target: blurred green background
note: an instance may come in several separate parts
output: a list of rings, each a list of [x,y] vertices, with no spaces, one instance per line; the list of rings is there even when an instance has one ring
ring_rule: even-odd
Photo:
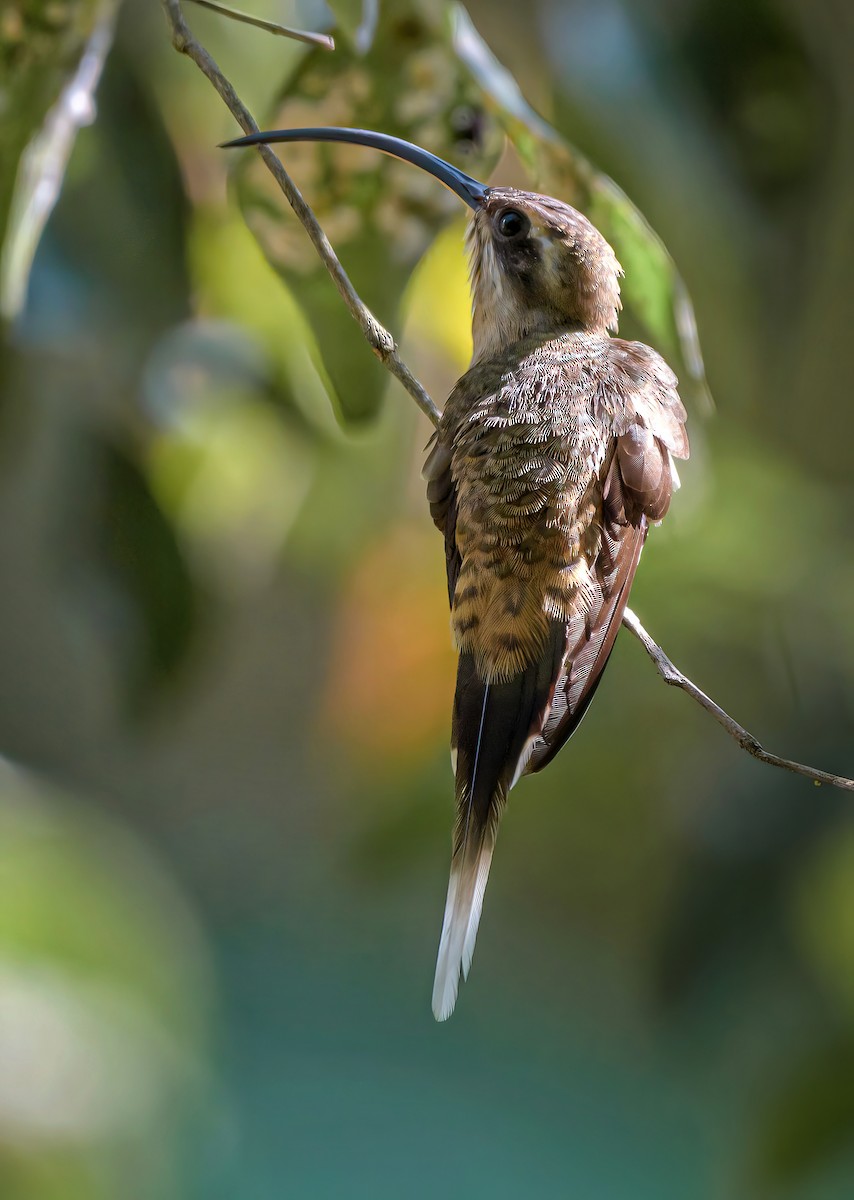
[[[291,215],[245,156],[215,150],[237,127],[199,71],[173,51],[158,3],[122,5],[92,113],[87,112],[24,292],[28,256],[51,205],[37,155],[18,165],[97,25],[92,71],[108,51],[112,13],[86,0],[19,0],[0,13],[0,220],[7,217],[0,380],[0,1190],[2,1200],[565,1197],[593,1200],[843,1200],[854,1195],[854,813],[850,797],[754,763],[684,696],[664,687],[638,645],[624,633],[584,727],[547,773],[519,784],[504,823],[472,975],[449,1025],[435,1026],[428,1002],[447,876],[453,798],[447,747],[453,677],[441,541],[428,520],[419,469],[430,426],[359,344]],[[650,538],[631,604],[676,662],[772,749],[846,775],[854,773],[854,556],[850,355],[854,266],[854,12],[848,0],[474,0],[472,22],[543,116],[627,191],[667,244],[694,300],[714,412],[684,366],[693,454],[668,520]],[[417,130],[421,142],[503,182],[524,178],[518,159],[505,153],[496,100],[479,94],[449,51],[447,12],[431,0],[388,0],[369,49],[356,4],[338,3],[339,57],[316,54],[188,5],[186,16],[262,122],[303,117]],[[284,156],[321,210],[334,244],[438,403],[466,365],[469,344],[462,215],[432,183],[338,148]],[[258,0],[252,11],[290,24],[328,29],[334,18],[319,4]],[[623,328],[634,334],[652,309],[642,300]]]

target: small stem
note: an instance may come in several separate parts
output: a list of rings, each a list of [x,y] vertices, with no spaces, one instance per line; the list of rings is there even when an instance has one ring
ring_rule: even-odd
[[[737,722],[678,669],[647,632],[633,611],[627,608],[624,613],[623,624],[641,643],[666,683],[685,691],[712,716],[743,749],[761,762],[793,772],[809,778],[817,785],[825,784],[854,792],[854,780],[789,760],[767,751],[753,735]]]
[[[438,425],[441,414],[429,395],[400,358],[395,340],[362,301],[348,277],[313,212],[287,173],[278,157],[266,145],[258,145],[258,152],[303,226],[347,307],[359,325],[369,346],[386,367],[401,383],[434,426]],[[171,29],[173,46],[193,61],[213,85],[245,133],[255,133],[259,131],[254,119],[212,57],[194,38],[184,19],[179,0],[161,0]]]
[[[214,0],[192,0],[196,4],[209,9],[227,18],[257,27],[272,34],[285,37],[329,50],[334,50],[335,46],[334,39],[329,35],[292,29],[271,21],[251,15],[219,3]]]

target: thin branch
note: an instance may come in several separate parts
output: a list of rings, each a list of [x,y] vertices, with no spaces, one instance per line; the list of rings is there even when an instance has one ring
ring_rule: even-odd
[[[833,774],[783,758],[766,750],[753,735],[737,722],[678,669],[647,632],[634,612],[627,608],[624,613],[623,624],[641,643],[665,682],[686,692],[712,716],[743,749],[761,762],[793,772],[809,778],[818,786],[825,784],[854,792],[854,780]]]
[[[347,307],[359,325],[370,347],[383,364],[401,383],[435,427],[441,415],[428,394],[400,358],[394,338],[362,302],[312,211],[276,156],[267,146],[260,145],[258,151],[307,233]],[[189,57],[210,81],[246,134],[258,132],[257,124],[211,56],[192,35],[184,19],[179,0],[161,0],[170,26],[174,48]]]
[[[274,153],[266,145],[259,145],[258,151],[305,229],[349,310],[359,325],[370,347],[388,369],[403,385],[434,426],[438,425],[441,414],[428,394],[400,358],[393,338],[360,299],[312,211]],[[631,609],[625,609],[623,624],[641,643],[665,682],[686,692],[711,715],[744,750],[763,763],[782,768],[809,778],[818,786],[825,784],[854,792],[854,780],[819,770],[775,755],[765,750],[755,737],[740,725],[678,669],[647,632]],[[246,134],[257,132],[258,127],[230,84],[206,50],[194,39],[184,20],[179,0],[162,0],[175,48],[192,59],[213,85]]]
[[[292,29],[279,24],[241,11],[216,2],[216,0],[193,0],[193,2],[229,19],[256,27],[273,34],[319,47],[330,51],[335,49],[334,39],[329,35]]]

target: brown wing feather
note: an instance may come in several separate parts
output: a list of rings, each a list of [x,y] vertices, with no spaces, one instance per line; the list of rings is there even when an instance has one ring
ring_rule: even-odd
[[[641,425],[635,423],[616,441],[615,450],[606,462],[602,498],[601,543],[593,569],[593,592],[586,610],[568,622],[567,653],[548,717],[525,770],[532,774],[546,766],[578,727],[593,697],[616,640],[650,522],[660,519],[667,510],[672,490],[672,477],[667,449]]]
[[[436,526],[444,534],[449,602],[452,604],[461,562],[461,557],[456,541],[457,499],[451,472],[452,451],[450,447],[440,439],[436,432],[428,444],[430,450],[421,473],[427,484],[427,495],[431,516]]]

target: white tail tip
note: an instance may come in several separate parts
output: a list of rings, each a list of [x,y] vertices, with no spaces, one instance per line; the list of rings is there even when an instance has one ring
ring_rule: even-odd
[[[436,968],[432,1002],[433,1013],[437,1021],[443,1022],[454,1012],[461,974],[466,979],[471,965],[482,908],[483,900],[494,850],[493,843],[481,847],[478,854],[468,862],[456,862],[452,864]]]

